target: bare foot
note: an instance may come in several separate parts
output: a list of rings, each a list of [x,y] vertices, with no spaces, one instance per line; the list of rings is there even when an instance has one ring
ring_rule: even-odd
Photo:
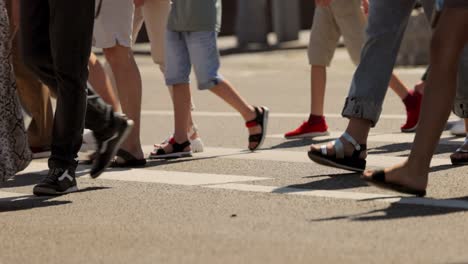
[[[417,190],[424,190],[427,188],[428,180],[428,172],[424,173],[418,172],[414,169],[410,169],[406,162],[393,166],[394,167],[384,169],[386,182],[398,184],[407,187]],[[368,179],[372,178],[373,170],[366,170],[362,176],[365,180],[367,177]]]

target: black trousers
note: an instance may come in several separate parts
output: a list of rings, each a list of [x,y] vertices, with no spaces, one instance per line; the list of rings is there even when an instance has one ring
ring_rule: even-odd
[[[95,9],[95,0],[81,0],[77,1],[57,0],[21,0],[21,38],[22,54],[25,64],[57,95],[57,105],[54,119],[51,148],[52,154],[49,161],[50,166],[57,167],[68,166],[74,163],[82,143],[82,137],[84,125],[100,136],[105,137],[106,132],[111,125],[113,114],[110,106],[106,104],[87,86],[88,72],[88,62],[91,51]]]

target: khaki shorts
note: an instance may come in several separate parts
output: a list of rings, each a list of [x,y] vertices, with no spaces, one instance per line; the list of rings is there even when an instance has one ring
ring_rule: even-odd
[[[343,36],[346,47],[354,64],[359,64],[361,50],[365,40],[366,19],[361,9],[361,0],[336,0],[328,7],[316,7],[313,24],[311,29],[309,46],[308,51],[309,63],[312,65],[318,65],[329,66],[333,57],[340,36]]]
[[[110,48],[115,46],[118,44],[127,47],[132,47],[132,39],[133,19],[135,7],[134,8],[133,0],[113,0],[109,1],[103,0],[101,10],[99,15],[95,21],[93,37],[93,46],[100,48]],[[96,9],[99,2],[100,1],[96,1]]]
[[[135,40],[142,26],[143,22],[145,22],[145,26],[149,37],[151,48],[151,53],[153,61],[160,66],[162,72],[164,73],[165,65],[164,61],[165,57],[165,37],[167,21],[170,10],[170,0],[146,0],[144,5],[136,9],[135,12],[133,27],[133,37]]]

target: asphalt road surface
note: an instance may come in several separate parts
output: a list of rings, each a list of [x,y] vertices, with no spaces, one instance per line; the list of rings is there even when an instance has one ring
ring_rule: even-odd
[[[88,167],[80,166],[78,184],[82,191],[64,196],[39,198],[32,196],[32,187],[47,171],[46,160],[35,160],[28,169],[0,188],[0,263],[311,263],[468,263],[468,177],[466,167],[452,168],[448,156],[463,141],[445,132],[433,161],[427,198],[409,198],[368,186],[359,180],[359,175],[316,165],[307,158],[306,152],[310,143],[325,142],[338,136],[347,124],[340,114],[354,69],[344,49],[337,51],[333,65],[329,70],[326,103],[326,109],[331,135],[313,140],[284,140],[282,134],[296,127],[307,117],[309,110],[309,70],[305,51],[300,45],[280,50],[243,54],[223,52],[222,72],[251,104],[268,106],[271,110],[268,137],[262,150],[255,153],[247,153],[247,132],[239,115],[209,92],[192,91],[196,107],[194,117],[206,146],[205,152],[186,159],[166,161],[151,161],[144,169],[110,170],[94,181],[88,175]],[[160,72],[147,54],[147,46],[138,46],[137,61],[142,73],[144,86],[142,139],[146,152],[172,132],[172,106]],[[399,133],[399,127],[404,121],[404,104],[390,91],[385,102],[382,119],[369,138],[369,167],[385,167],[404,160],[414,135]],[[423,68],[403,68],[396,71],[408,85],[413,86],[423,72]]]

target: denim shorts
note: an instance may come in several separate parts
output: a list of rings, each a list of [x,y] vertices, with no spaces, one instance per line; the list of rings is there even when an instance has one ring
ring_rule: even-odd
[[[186,84],[190,82],[190,78],[191,66],[193,65],[198,85],[198,90],[204,90],[211,89],[224,79],[218,72],[220,66],[219,53],[217,46],[217,33],[214,31],[190,32],[178,32],[166,30],[166,64],[165,75],[166,83],[169,87],[178,84]]]

